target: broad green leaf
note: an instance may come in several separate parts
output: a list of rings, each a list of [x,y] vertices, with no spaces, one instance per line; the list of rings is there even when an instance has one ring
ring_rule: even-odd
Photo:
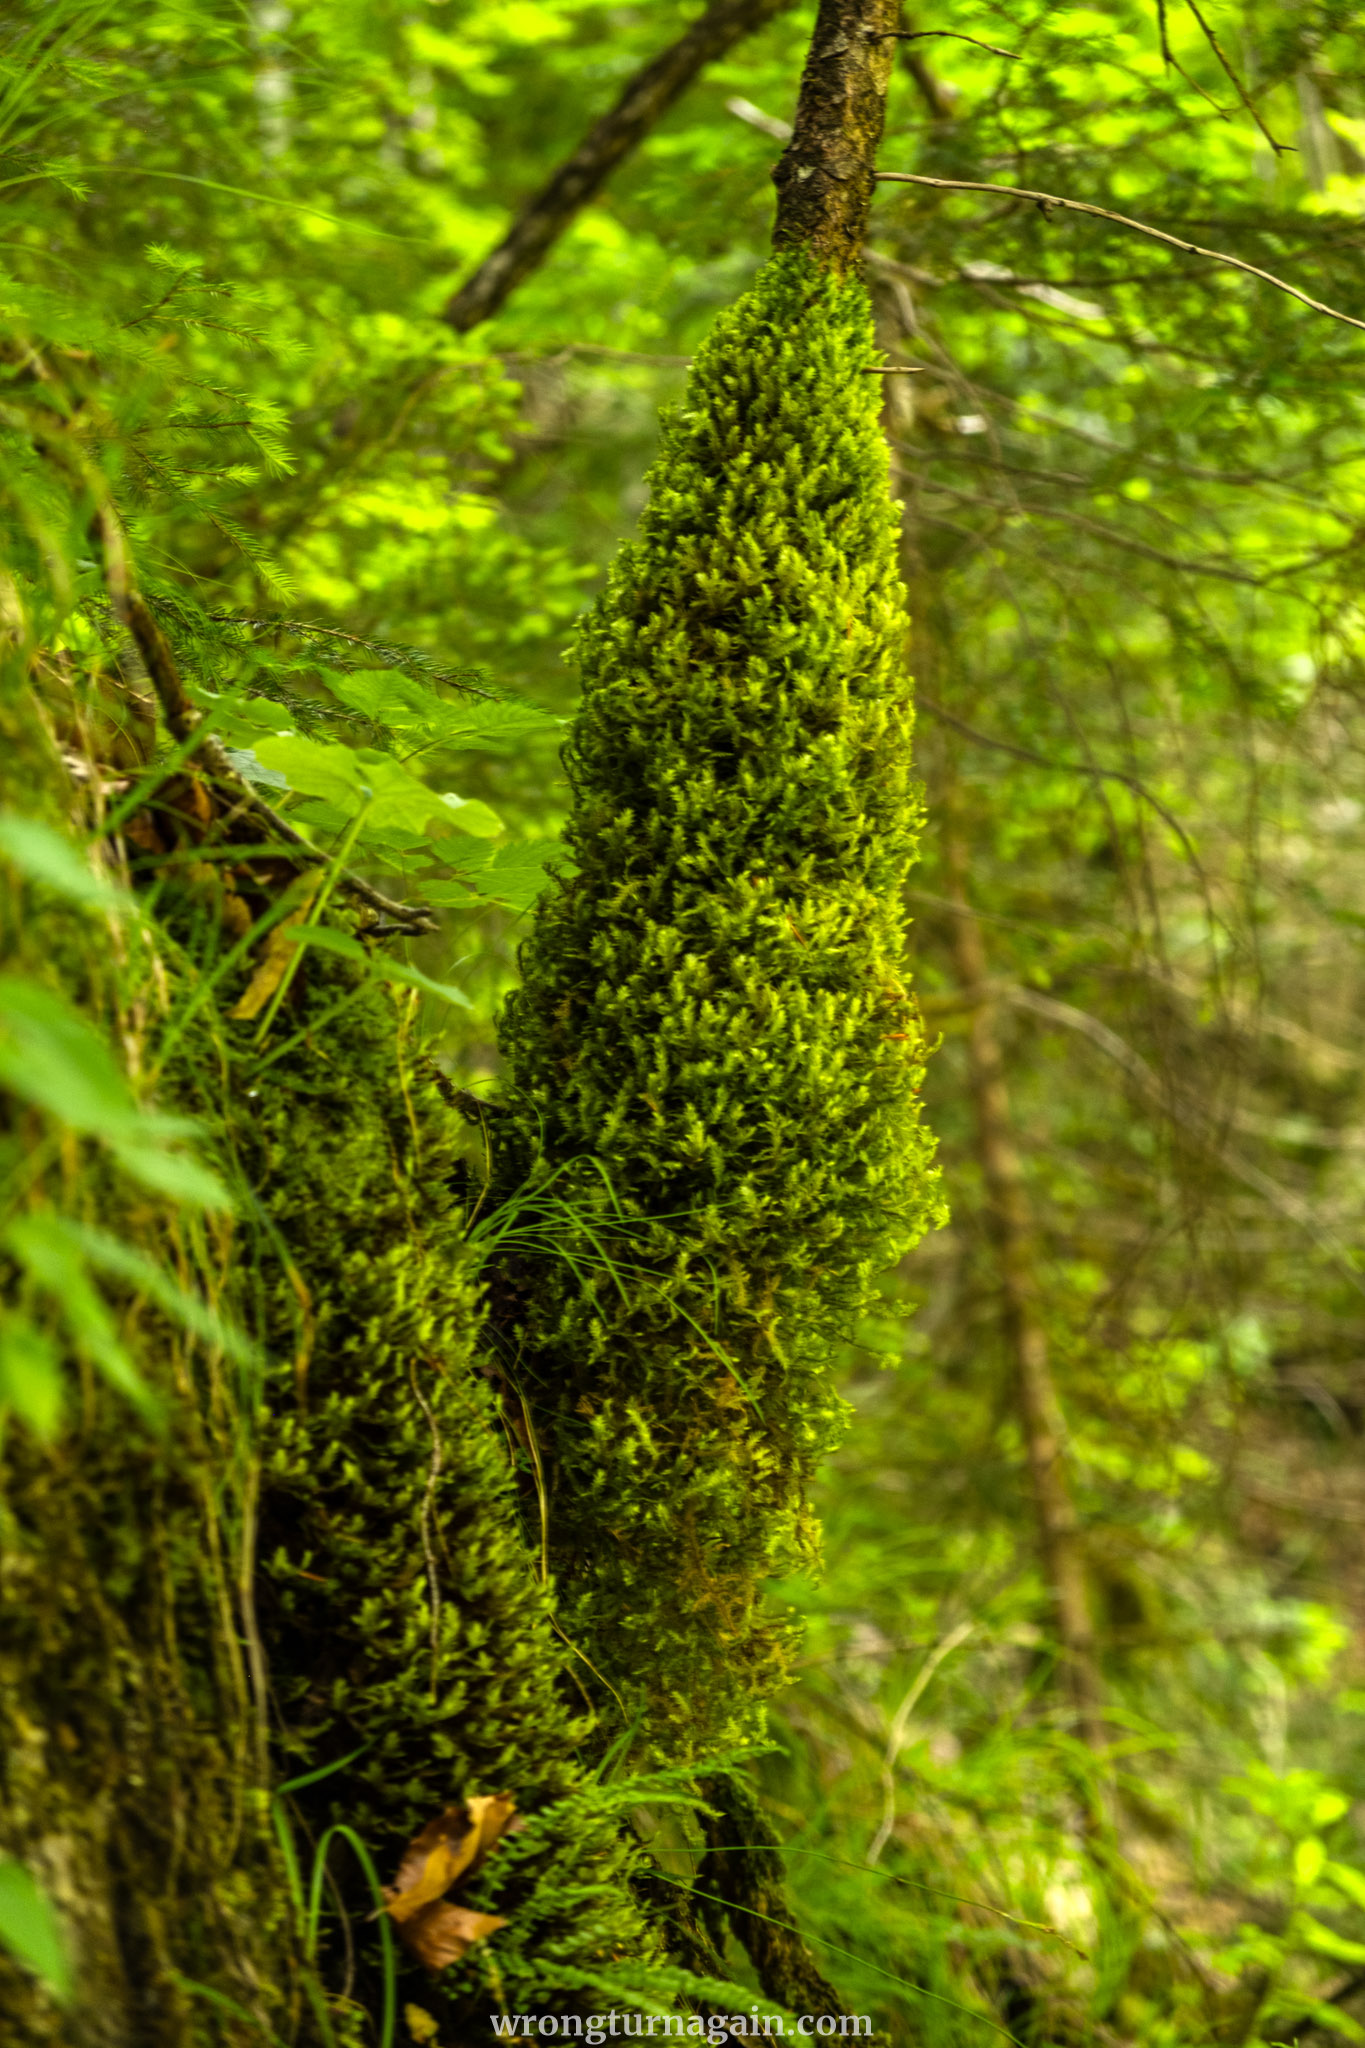
[[[347,673],[331,670],[322,671],[328,686],[343,702],[377,722],[397,730],[424,729],[444,708],[443,701],[434,691],[396,669],[360,670]]]
[[[503,831],[502,821],[490,807],[478,800],[463,799],[453,793],[445,793],[438,798],[440,808],[436,814],[439,823],[452,823],[457,830],[481,838],[494,837]]]
[[[468,697],[444,698],[433,688],[397,670],[373,670],[348,673],[325,671],[326,683],[345,704],[397,732],[415,732],[446,748],[469,749],[490,741],[494,744],[565,726],[565,720],[534,705],[509,700]]]
[[[0,1243],[16,1258],[38,1290],[47,1296],[65,1323],[75,1347],[139,1411],[145,1422],[159,1431],[165,1427],[161,1400],[142,1378],[117,1333],[108,1307],[90,1278],[82,1245],[70,1232],[65,1220],[48,1212],[35,1212],[12,1219],[0,1239]]]
[[[49,1336],[20,1314],[6,1313],[0,1320],[0,1413],[10,1408],[40,1437],[48,1440],[55,1434],[63,1403],[63,1381],[60,1357]]]
[[[316,741],[295,733],[273,733],[260,738],[253,749],[260,765],[282,776],[288,787],[303,794],[321,797],[351,817],[370,793],[363,780],[356,751],[337,743]]]
[[[358,750],[293,734],[267,736],[254,749],[261,764],[283,775],[292,789],[331,803],[350,820],[363,813],[365,826],[377,830],[406,829],[417,835],[430,825],[442,825],[479,836],[492,836],[503,828],[493,812],[483,803],[433,791],[392,757],[371,749]]]
[[[0,1857],[0,1941],[20,1964],[39,1978],[57,2002],[68,2003],[73,1991],[72,1974],[61,1930],[53,1907],[31,1872],[21,1863],[11,1857]]]
[[[485,701],[472,700],[448,708],[451,722],[447,729],[446,745],[460,744],[459,736],[468,736],[467,743],[473,745],[485,739],[499,740],[524,737],[537,732],[567,729],[568,720],[534,705],[507,700]]]
[[[76,903],[123,915],[135,907],[132,897],[113,882],[94,874],[71,841],[42,821],[10,811],[0,812],[0,851],[30,880],[46,885]]]
[[[106,1143],[127,1171],[148,1186],[182,1203],[207,1208],[230,1208],[230,1198],[219,1179],[189,1154],[168,1149],[170,1141],[194,1135],[197,1127],[187,1120],[154,1116],[140,1110],[107,1042],[58,995],[23,977],[0,976],[0,1083],[73,1129]]]
[[[1365,1963],[1365,1944],[1340,1935],[1307,1913],[1301,1913],[1296,1916],[1292,1930],[1305,1947],[1336,1960],[1358,1964]]]
[[[451,880],[421,883],[420,894],[432,904],[465,907],[493,904],[521,913],[530,908],[550,879],[547,864],[555,856],[563,856],[565,850],[556,839],[512,843],[492,850],[482,857],[459,860],[460,873]]]
[[[1326,1852],[1324,1844],[1315,1836],[1300,1841],[1295,1846],[1293,1860],[1295,1883],[1305,1889],[1316,1882],[1326,1863]]]
[[[452,985],[435,980],[409,964],[386,960],[381,972],[384,979],[415,988],[453,1006],[468,1009],[473,1007],[471,1000],[464,992]]]
[[[235,769],[249,782],[262,787],[288,789],[287,779],[279,772],[264,766],[252,748],[225,748],[227,757]]]
[[[1365,1909],[1365,1874],[1351,1866],[1335,1860],[1327,1860],[1323,1873],[1324,1877],[1361,1909]]]

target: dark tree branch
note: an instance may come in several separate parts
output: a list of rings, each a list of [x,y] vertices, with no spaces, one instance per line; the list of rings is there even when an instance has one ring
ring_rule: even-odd
[[[497,313],[518,285],[543,260],[580,211],[599,191],[617,165],[627,157],[705,67],[789,6],[792,0],[715,0],[672,46],[634,73],[611,110],[594,125],[577,148],[523,210],[502,241],[448,301],[442,318],[462,334]]]
[[[1052,207],[1115,223],[1176,250],[1210,260],[1267,283],[1323,315],[1365,332],[1365,322],[1315,299],[1278,276],[1227,253],[1213,250],[1090,203],[1034,190],[986,182],[954,180],[918,174],[876,172],[875,182],[898,182],[941,190],[989,193],[1036,203],[1047,214]]]
[[[894,60],[894,37],[898,32],[899,0],[822,0],[801,83],[792,139],[773,172],[779,201],[773,237],[774,248],[803,247],[822,266],[841,276],[857,265],[865,238],[875,180],[875,157],[884,127],[886,89]]]

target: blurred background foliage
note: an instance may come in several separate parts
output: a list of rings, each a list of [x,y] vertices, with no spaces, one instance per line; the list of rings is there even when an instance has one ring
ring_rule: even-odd
[[[809,1618],[807,1650],[760,1773],[804,1926],[849,2003],[902,2041],[1179,2044],[1365,2038],[1365,1286],[1357,1251],[1365,1163],[1362,1034],[1365,454],[1358,330],[1201,259],[1012,197],[884,185],[867,268],[889,362],[885,414],[904,518],[931,833],[915,891],[920,1001],[943,1035],[927,1087],[953,1218],[887,1281],[884,1317],[848,1337],[850,1433],[822,1484],[827,1576],[774,1590]],[[492,322],[459,336],[440,317],[452,290],[640,65],[681,31],[693,10],[592,0],[126,0],[118,6],[21,0],[6,16],[1,124],[5,606],[30,650],[88,665],[120,637],[57,447],[76,447],[114,492],[148,599],[235,759],[322,845],[345,833],[376,884],[438,909],[440,933],[394,948],[471,1005],[428,1004],[430,1045],[462,1087],[493,1077],[492,1019],[567,799],[555,752],[574,689],[559,650],[642,504],[641,478],[695,341],[764,257],[772,165],[791,108],[813,9],[793,6],[706,71]],[[953,0],[907,19],[881,166],[1078,198],[1241,257],[1364,319],[1365,59],[1354,5]],[[156,748],[130,697],[113,716],[131,765]]]

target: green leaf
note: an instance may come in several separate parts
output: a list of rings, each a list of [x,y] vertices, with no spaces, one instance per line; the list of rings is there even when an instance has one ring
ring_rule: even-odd
[[[77,904],[122,915],[136,907],[128,893],[108,880],[95,875],[70,840],[40,820],[10,811],[0,812],[0,851],[32,882],[42,883]]]
[[[318,796],[352,817],[368,795],[354,750],[339,744],[308,739],[297,733],[275,733],[260,738],[253,749],[260,765],[283,776],[288,787],[302,794]]]
[[[0,1084],[73,1129],[106,1143],[126,1170],[145,1185],[180,1202],[209,1209],[231,1209],[231,1200],[221,1181],[190,1154],[168,1150],[169,1141],[194,1135],[199,1127],[187,1120],[150,1115],[139,1108],[107,1042],[58,995],[27,979],[0,976]]]
[[[48,1440],[55,1434],[63,1402],[63,1379],[58,1351],[47,1334],[22,1315],[7,1312],[0,1320],[0,1412],[9,1408],[41,1438]]]
[[[498,836],[504,828],[501,820],[490,807],[478,800],[465,800],[453,793],[445,793],[437,799],[440,809],[435,813],[438,823],[452,823],[457,830],[482,838]]]
[[[565,851],[559,840],[547,839],[513,843],[493,849],[483,856],[459,861],[460,873],[452,880],[421,884],[422,897],[433,904],[463,907],[494,904],[521,913],[531,908],[549,880],[548,862]]]
[[[386,958],[381,972],[384,979],[415,988],[453,1006],[469,1009],[474,1008],[470,998],[455,986],[435,980],[411,965],[392,961]]]
[[[259,763],[285,776],[290,788],[333,805],[350,820],[363,810],[365,826],[377,830],[407,829],[417,835],[433,824],[485,837],[500,833],[502,825],[488,805],[432,790],[390,756],[371,749],[355,750],[339,744],[307,739],[297,734],[262,737],[254,749]]]
[[[397,669],[356,671],[348,674],[330,670],[322,672],[329,688],[346,704],[394,731],[419,733],[431,741],[452,749],[467,749],[564,727],[568,721],[531,704],[499,699],[443,698],[433,689]]]
[[[1325,1845],[1316,1836],[1299,1841],[1295,1846],[1293,1860],[1295,1882],[1300,1887],[1306,1889],[1316,1882],[1324,1867],[1326,1860]]]
[[[116,1331],[110,1312],[87,1272],[83,1247],[63,1219],[49,1212],[35,1212],[11,1220],[0,1241],[25,1270],[34,1286],[48,1297],[66,1325],[77,1351],[129,1400],[149,1426],[161,1432],[165,1419],[160,1399],[143,1380]]]
[[[1300,1913],[1293,1924],[1293,1929],[1303,1946],[1339,1961],[1365,1964],[1365,1943],[1354,1941],[1340,1935],[1307,1913]]]
[[[1348,1865],[1335,1860],[1327,1860],[1322,1875],[1357,1906],[1365,1910],[1365,1874]]]
[[[73,1988],[71,1971],[61,1931],[53,1906],[29,1870],[11,1857],[0,1858],[0,1940],[21,1965],[40,1978],[52,1996],[60,2003],[69,2002]]]

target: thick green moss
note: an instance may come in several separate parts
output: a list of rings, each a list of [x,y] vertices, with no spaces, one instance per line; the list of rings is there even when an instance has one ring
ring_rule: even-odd
[[[929,1141],[917,1122],[923,1036],[904,983],[903,885],[921,817],[910,765],[911,701],[885,449],[878,428],[871,320],[862,286],[832,282],[797,253],[775,258],[698,354],[681,409],[668,421],[639,541],[625,548],[578,642],[585,695],[566,756],[576,798],[568,838],[578,871],[542,902],[501,1031],[511,1081],[504,1180],[558,1174],[555,1190],[594,1212],[617,1268],[604,1271],[583,1233],[517,1281],[521,1379],[555,1468],[550,1535],[570,1623],[618,1691],[671,1743],[691,1752],[744,1733],[781,1667],[781,1629],[760,1608],[761,1580],[811,1552],[804,1485],[840,1425],[829,1365],[832,1340],[863,1303],[873,1274],[919,1236],[937,1212]],[[632,1227],[614,1229],[604,1174]]]
[[[73,1362],[68,1426],[46,1446],[10,1419],[0,1437],[0,1849],[21,1857],[49,1888],[73,1944],[82,2004],[71,2020],[0,1955],[0,2034],[19,2048],[188,2048],[199,2041],[258,2042],[266,2025],[302,2045],[316,2038],[290,1895],[269,1822],[270,1782],[352,1759],[289,1801],[289,1828],[306,1877],[320,1830],[335,1819],[357,1830],[387,1880],[413,1830],[468,1793],[511,1792],[533,1825],[480,1878],[483,1896],[510,1924],[434,1987],[414,1967],[404,1995],[457,2021],[466,2006],[591,2001],[603,1969],[646,1965],[660,1946],[633,1900],[619,1803],[596,1797],[576,1758],[587,1721],[518,1519],[507,1443],[472,1353],[484,1310],[453,1182],[459,1123],[416,1068],[402,1016],[382,987],[325,958],[299,977],[274,1043],[351,1001],[277,1060],[228,1014],[250,967],[224,980],[180,1040],[160,1085],[160,1107],[192,1112],[210,1133],[238,1207],[206,1231],[165,1199],[129,1188],[96,1148],[62,1140],[30,1198],[91,1218],[216,1301],[259,1341],[259,1372],[240,1371],[160,1315],[134,1287],[108,1290],[126,1347],[171,1418],[165,1441],[150,1437],[119,1394]],[[41,978],[148,1064],[221,939],[212,903],[166,889],[154,933],[113,945],[101,920],[13,883],[0,939],[5,968]],[[371,1896],[342,1849],[333,1862],[356,1953],[351,2006],[333,2014],[338,2043],[351,2043],[380,2002]],[[1,788],[31,810],[46,791],[52,823],[76,802],[49,750],[29,746],[22,782]],[[14,1152],[43,1138],[31,1112],[0,1102],[0,1135]],[[342,1983],[345,1942],[330,1919],[320,1965],[325,1986]],[[0,1259],[5,1297],[20,1284]]]
[[[410,1994],[430,2010],[486,2009],[490,1983],[512,2003],[577,2004],[577,1979],[624,1955],[644,1962],[657,1948],[630,1896],[619,1809],[584,1799],[577,1750],[590,1722],[563,1669],[568,1655],[517,1524],[508,1448],[487,1382],[470,1362],[483,1311],[458,1199],[458,1126],[430,1079],[406,1068],[393,1003],[376,990],[352,1004],[344,1031],[328,1033],[326,1062],[304,1050],[271,1066],[248,1118],[235,1119],[241,1163],[271,1220],[260,1236],[272,1354],[262,1478],[260,1623],[280,1714],[300,1772],[364,1752],[299,1797],[299,1814],[314,1835],[331,1819],[357,1827],[388,1878],[409,1836],[448,1804],[472,1794],[509,1791],[538,1827],[485,1876],[481,1895],[510,1921],[496,1941],[433,1987],[417,1976]],[[334,1005],[347,970],[324,967],[312,978],[289,1029]],[[344,1887],[358,1917],[370,1904],[353,1870]],[[299,1303],[306,1297],[312,1326],[301,1368]]]

